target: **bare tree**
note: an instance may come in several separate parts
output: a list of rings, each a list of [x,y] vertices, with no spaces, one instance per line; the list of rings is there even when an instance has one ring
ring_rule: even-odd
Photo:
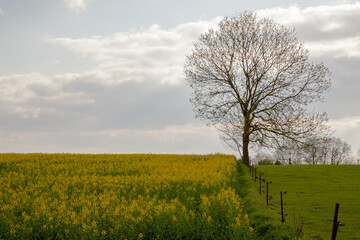
[[[242,138],[241,132],[241,126],[237,126],[236,124],[227,124],[223,125],[217,124],[217,129],[221,132],[220,137],[228,148],[229,148],[233,151],[238,152],[241,158],[242,158],[242,143],[238,140]]]
[[[256,144],[267,147],[273,147],[281,144],[284,139],[289,139],[293,141],[301,141],[310,135],[320,133],[325,128],[326,115],[310,113],[306,109],[306,105],[315,101],[322,100],[322,94],[331,87],[331,82],[328,69],[321,63],[309,63],[308,58],[309,54],[302,44],[298,42],[295,31],[280,25],[269,19],[261,19],[252,13],[244,13],[234,17],[225,17],[219,24],[219,29],[209,29],[207,33],[201,35],[198,41],[194,45],[192,53],[186,57],[186,62],[184,70],[188,83],[194,91],[191,101],[196,111],[196,116],[219,129],[226,136],[230,136],[229,141],[236,140],[241,147],[243,163],[249,166],[249,145]],[[222,138],[227,142],[227,138]]]
[[[339,164],[344,162],[349,156],[351,152],[351,147],[347,142],[343,141],[339,138],[331,138],[330,144],[329,149],[330,147],[330,163],[333,164]]]
[[[276,148],[274,154],[274,158],[279,161],[283,164],[293,165],[293,164],[297,165],[302,163],[302,159],[303,157],[300,150],[302,147],[302,145],[292,141],[284,141],[284,144]]]
[[[276,162],[273,158],[273,155],[265,151],[259,150],[253,158],[252,161],[254,161],[254,165],[256,163],[258,165],[271,165],[275,163]]]
[[[300,149],[300,153],[303,157],[304,161],[308,164],[314,164],[312,165],[321,164],[326,164],[327,156],[328,158],[329,146],[331,140],[332,139],[328,138],[323,137],[325,138],[314,138],[308,139],[308,140],[305,144],[304,143]]]

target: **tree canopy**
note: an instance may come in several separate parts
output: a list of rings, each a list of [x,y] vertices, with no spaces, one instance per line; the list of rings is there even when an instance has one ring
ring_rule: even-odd
[[[329,89],[331,85],[330,73],[323,63],[313,63],[308,60],[309,53],[297,39],[295,30],[287,28],[269,19],[259,17],[253,13],[245,13],[232,17],[226,17],[221,21],[216,29],[210,29],[199,38],[194,44],[192,53],[186,56],[184,71],[188,83],[194,92],[191,101],[196,111],[196,116],[219,129],[222,134],[222,139],[230,146],[240,151],[244,163],[249,165],[249,145],[254,144],[269,147],[281,144],[282,140],[301,141],[312,135],[320,134],[325,128],[326,115],[307,111],[307,105],[315,101],[322,100],[323,93]]]

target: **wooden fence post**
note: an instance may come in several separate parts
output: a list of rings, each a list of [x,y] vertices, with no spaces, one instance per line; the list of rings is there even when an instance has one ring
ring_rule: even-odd
[[[266,182],[267,186],[266,187],[266,204],[268,207],[268,202],[269,198],[268,193],[268,188],[269,182]]]
[[[261,196],[261,180],[262,182],[261,176],[261,172],[259,172],[259,193]]]
[[[257,179],[256,172],[257,168],[255,168],[255,176],[254,179],[256,183],[256,177]]]
[[[282,223],[284,223],[285,219],[284,220],[283,207],[283,193],[284,192],[280,191],[281,205],[281,215],[282,221],[281,219]]]
[[[335,208],[333,223],[332,233],[331,240],[335,240],[336,238],[337,233],[339,224],[338,219],[339,203],[336,203]]]

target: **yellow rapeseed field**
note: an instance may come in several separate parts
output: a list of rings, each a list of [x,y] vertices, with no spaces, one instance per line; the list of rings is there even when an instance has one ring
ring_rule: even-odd
[[[105,154],[0,154],[0,239],[238,239],[251,238],[252,230],[249,224],[248,216],[243,211],[240,198],[237,194],[236,184],[237,178],[236,161],[234,156],[216,154],[212,155],[201,155]]]

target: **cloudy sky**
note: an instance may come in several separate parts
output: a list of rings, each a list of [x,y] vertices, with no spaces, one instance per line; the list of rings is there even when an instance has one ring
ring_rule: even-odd
[[[286,26],[295,27],[299,38],[310,51],[312,61],[322,61],[331,70],[333,82],[332,90],[326,94],[324,103],[313,106],[317,111],[327,111],[335,135],[350,143],[355,153],[360,147],[360,1],[284,0],[254,0],[250,1],[228,0],[137,0],[129,1],[107,0],[0,0],[0,152],[51,152],[104,153],[201,153],[228,152],[219,139],[217,132],[195,118],[189,99],[191,90],[185,83],[183,72],[184,56],[189,53],[195,40],[208,29],[216,25],[222,17],[245,11],[256,11],[259,15],[271,18]]]

